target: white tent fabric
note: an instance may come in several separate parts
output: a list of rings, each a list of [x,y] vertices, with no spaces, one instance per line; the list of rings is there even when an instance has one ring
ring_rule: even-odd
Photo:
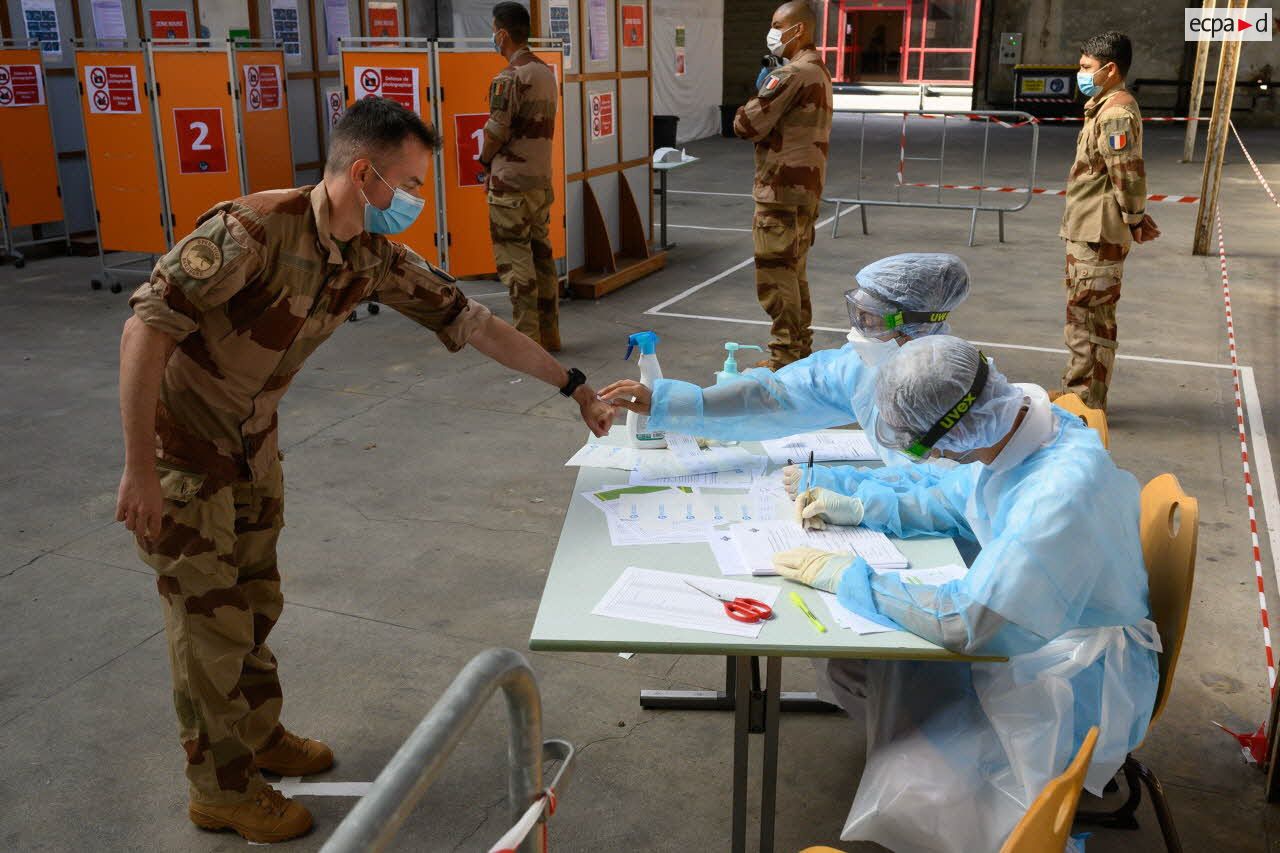
[[[724,0],[652,0],[652,86],[654,115],[678,115],[677,140],[680,144],[718,134],[720,129],[720,106],[723,87],[723,40]],[[676,77],[675,58],[675,33],[678,26],[685,27],[685,75]]]

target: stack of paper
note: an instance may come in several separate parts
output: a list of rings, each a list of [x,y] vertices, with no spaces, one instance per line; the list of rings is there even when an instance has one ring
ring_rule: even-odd
[[[724,610],[723,603],[688,585],[693,583],[708,591],[738,597],[753,598],[773,607],[780,589],[774,586],[628,567],[592,611],[594,615],[753,638],[757,638],[766,622],[746,623],[731,619]]]
[[[772,501],[765,501],[752,492],[665,486],[639,485],[610,487],[582,494],[585,499],[604,513],[613,545],[669,544],[707,541],[714,526],[740,522],[761,521],[772,518]]]
[[[814,462],[851,461],[873,461],[879,459],[876,451],[863,430],[836,430],[826,432],[804,433],[781,439],[767,440],[762,443],[772,463],[776,465],[786,465],[789,458],[794,464],[807,463],[811,451],[814,455]]]
[[[791,520],[776,520],[747,524],[734,524],[718,536],[713,548],[724,574],[776,575],[771,559],[775,553],[805,546],[833,552],[856,552],[878,571],[908,568],[909,562],[889,538],[882,533],[863,527],[831,527],[821,531],[807,531]],[[736,549],[737,561],[731,558]]]
[[[579,449],[565,464],[569,466],[610,468],[633,471],[632,482],[638,484],[659,481],[667,485],[677,484],[670,481],[691,479],[688,485],[695,484],[691,478],[705,478],[695,483],[701,485],[736,483],[748,484],[763,473],[769,461],[764,457],[752,454],[740,447],[714,447],[703,450],[693,438],[672,433],[668,435],[669,448],[664,450],[641,449],[591,442]]]
[[[627,447],[594,443],[588,443],[581,448],[566,462],[565,466],[613,468],[623,470],[633,470],[637,465],[639,450]]]

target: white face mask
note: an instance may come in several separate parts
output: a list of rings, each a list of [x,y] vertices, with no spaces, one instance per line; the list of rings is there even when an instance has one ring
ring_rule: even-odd
[[[790,40],[784,42],[783,37],[784,32],[788,32],[800,24],[796,24],[784,31],[776,28],[771,28],[768,33],[766,39],[766,44],[770,53],[775,56],[781,56],[786,45]]]
[[[899,345],[895,337],[885,341],[865,336],[856,329],[851,329],[847,335],[847,340],[854,348],[863,363],[869,367],[875,367],[897,352]]]

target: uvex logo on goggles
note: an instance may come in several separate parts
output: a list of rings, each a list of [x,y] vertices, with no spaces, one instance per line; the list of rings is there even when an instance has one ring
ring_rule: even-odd
[[[922,436],[914,441],[906,450],[909,454],[918,459],[925,458],[937,442],[957,424],[961,421],[966,413],[972,409],[987,381],[989,374],[989,367],[984,354],[979,350],[979,365],[973,383],[965,395]]]
[[[930,312],[915,311],[904,309],[884,315],[885,328],[892,330],[908,323],[934,323],[943,322],[949,316],[949,311]]]

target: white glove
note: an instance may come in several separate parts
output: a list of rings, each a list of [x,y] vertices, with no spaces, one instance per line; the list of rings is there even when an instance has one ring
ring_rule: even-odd
[[[804,528],[818,530],[824,529],[829,524],[844,526],[856,526],[862,522],[864,513],[862,500],[819,487],[808,490],[798,497],[795,504],[797,519]]]
[[[795,465],[787,465],[782,470],[782,481],[788,497],[794,500],[799,490],[800,481],[803,475],[803,470],[801,466]]]
[[[856,554],[829,552],[807,547],[801,547],[777,553],[773,557],[773,566],[780,576],[825,591],[835,593],[845,570],[856,560]]]

